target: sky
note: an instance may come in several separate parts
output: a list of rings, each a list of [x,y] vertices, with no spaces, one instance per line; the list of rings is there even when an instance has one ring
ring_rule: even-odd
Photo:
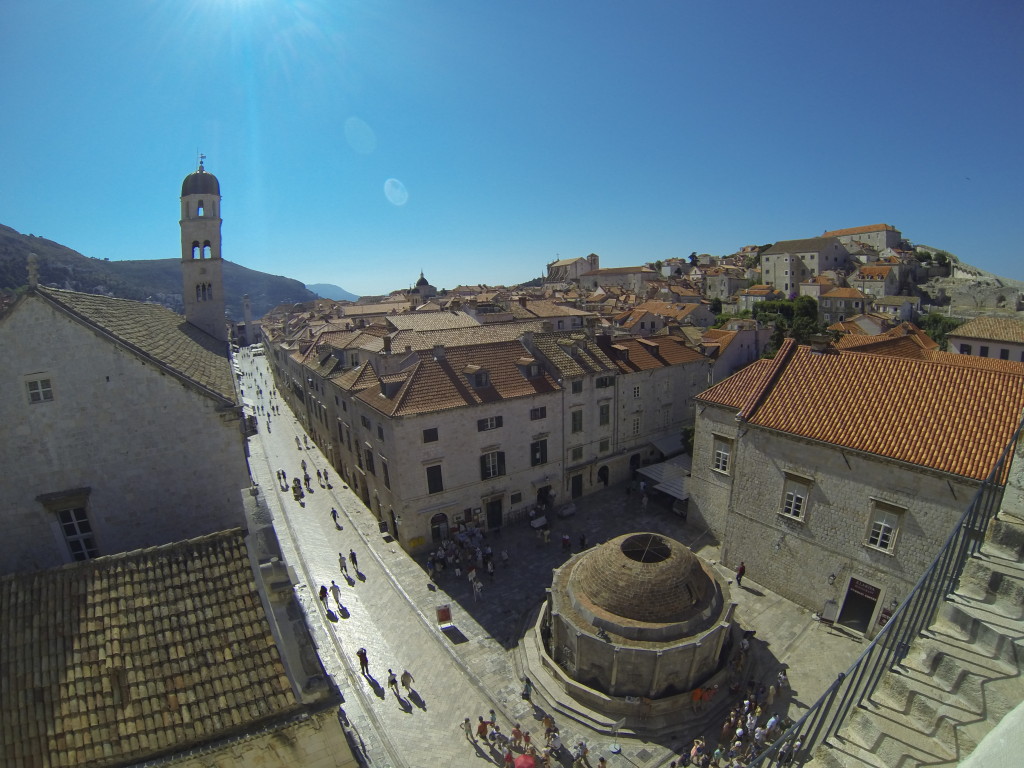
[[[716,0],[9,0],[0,6],[0,223],[110,260],[178,258],[181,180],[196,168],[199,152],[222,186],[223,258],[253,269],[372,296],[410,287],[422,273],[439,289],[465,284],[511,285],[541,276],[553,260],[599,254],[602,267],[631,266],[697,252],[726,255],[746,245],[817,236],[828,230],[887,222],[912,242],[946,249],[969,263],[1012,279],[1024,279],[1024,129],[1024,5],[1017,0],[857,0],[853,2]]]

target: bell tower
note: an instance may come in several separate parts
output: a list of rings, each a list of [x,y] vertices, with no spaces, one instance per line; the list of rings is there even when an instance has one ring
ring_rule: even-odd
[[[228,331],[222,271],[221,244],[220,190],[217,178],[204,169],[205,155],[200,155],[199,168],[185,178],[182,185],[180,226],[181,234],[183,293],[186,321],[221,341],[228,341]]]

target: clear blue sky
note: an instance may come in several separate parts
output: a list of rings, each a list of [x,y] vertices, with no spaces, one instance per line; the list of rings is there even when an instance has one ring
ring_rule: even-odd
[[[541,275],[549,261],[597,252],[603,266],[627,266],[697,251],[725,255],[747,244],[820,235],[824,230],[888,222],[914,242],[945,248],[971,263],[1008,277],[1024,279],[1020,249],[1024,239],[1024,5],[1017,0],[857,2],[538,0],[8,0],[0,10],[0,146],[4,172],[0,188],[0,222],[104,259],[177,258],[180,184],[202,151],[221,184],[224,257],[254,269],[371,294],[409,287],[423,270],[432,284],[446,289],[461,283],[513,284]]]

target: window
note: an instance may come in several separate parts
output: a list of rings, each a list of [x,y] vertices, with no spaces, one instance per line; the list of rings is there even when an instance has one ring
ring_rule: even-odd
[[[571,394],[578,394],[582,393],[583,389],[583,383],[582,379],[576,379],[571,382]]]
[[[495,451],[484,454],[480,456],[481,480],[487,480],[492,478],[501,476],[505,474],[505,454],[501,451]]]
[[[375,466],[373,450],[368,447],[363,450],[365,450],[365,455],[366,469],[370,474],[375,475]]]
[[[894,551],[895,542],[899,527],[900,517],[905,510],[895,506],[878,501],[873,501],[871,524],[866,544],[870,547],[890,553]]]
[[[784,480],[782,506],[780,510],[780,514],[796,519],[803,519],[807,508],[811,484],[808,479],[786,473]]]
[[[391,487],[389,468],[388,461],[383,457],[381,457],[381,462],[383,478],[384,484],[386,488],[390,489]]]
[[[614,376],[602,376],[597,378],[595,384],[596,388],[605,388],[610,387],[614,385]]]
[[[367,416],[361,414],[360,418],[360,422],[363,428],[369,430],[371,427],[371,423]]]
[[[377,427],[377,434],[379,439],[382,440],[384,439],[384,430],[382,425],[378,424]]]
[[[1009,360],[1009,349],[1000,349],[999,360]]]
[[[478,431],[486,431],[496,429],[502,427],[502,416],[492,416],[479,419],[477,423],[478,427]]]
[[[440,464],[429,466],[426,469],[428,492],[430,494],[441,493],[444,489],[442,475],[442,469]]]
[[[583,431],[583,409],[576,409],[571,412],[571,432],[576,433]]]
[[[989,346],[980,346],[979,353],[980,357],[987,358],[989,355]]]
[[[634,386],[633,389],[633,397],[635,398],[639,398],[640,396],[641,390],[640,386]]]
[[[53,401],[53,392],[50,378],[34,378],[26,381],[29,403],[34,404]]]
[[[600,441],[599,446],[599,452],[603,454],[603,453],[607,453],[610,449],[610,439],[605,438]]]
[[[76,561],[81,561],[97,557],[99,553],[94,540],[90,524],[84,506],[70,509],[65,509],[58,512],[58,519],[72,559]]]
[[[535,408],[531,408],[530,413],[530,420],[538,420],[546,418],[546,407],[539,407]]]
[[[513,505],[518,504],[522,502],[522,492],[513,492],[510,496],[510,504]]]
[[[601,403],[599,406],[599,424],[603,426],[610,424],[610,403]]]
[[[547,461],[547,441],[545,439],[531,443],[530,450],[531,462],[531,466],[537,466],[545,464]]]
[[[573,447],[570,452],[570,460],[576,462],[581,461],[583,457],[583,447]]]
[[[474,387],[481,388],[489,386],[489,374],[485,371],[481,371],[471,375],[471,379]]]
[[[438,429],[436,428],[423,429],[423,442],[426,443],[434,442],[438,440]]]
[[[631,431],[631,436],[639,436],[641,429],[641,420],[639,416],[634,416],[632,420]]]
[[[716,471],[728,474],[729,470],[732,441],[722,437],[714,436],[713,447],[713,455],[712,468]]]

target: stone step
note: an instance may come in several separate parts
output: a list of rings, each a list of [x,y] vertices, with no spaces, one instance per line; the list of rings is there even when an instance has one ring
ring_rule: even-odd
[[[1014,639],[976,620],[972,620],[966,627],[943,618],[936,621],[920,635],[919,642],[915,642],[903,663],[909,666],[916,666],[929,672],[936,656],[940,651],[956,657],[980,673],[987,670],[994,674],[1008,673],[1017,669],[1018,663]],[[961,621],[966,621],[965,617],[957,614]]]
[[[851,743],[874,755],[886,766],[911,765],[903,762],[909,758],[925,763],[934,764],[955,760],[956,756],[936,737],[936,733],[924,733],[917,724],[910,724],[898,713],[879,704],[868,702],[855,710],[849,719],[843,735],[847,746]]]
[[[998,606],[1001,614],[1018,620],[1024,618],[1024,565],[1013,561],[989,556],[978,556],[967,560],[956,591],[961,596],[987,605]]]
[[[997,516],[990,521],[982,548],[983,553],[1000,557],[1017,562],[1024,562],[1024,525],[1008,518]]]
[[[936,632],[973,643],[995,658],[1009,659],[1010,646],[1018,645],[1024,633],[1024,622],[1004,615],[999,611],[999,605],[989,605],[961,595],[954,594],[940,606],[936,620],[932,625]]]

